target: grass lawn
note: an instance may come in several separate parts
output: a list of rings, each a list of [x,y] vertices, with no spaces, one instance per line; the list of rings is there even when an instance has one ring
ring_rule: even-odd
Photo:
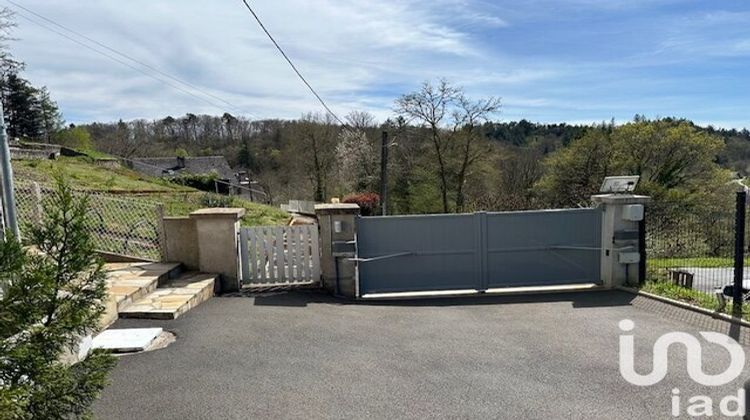
[[[81,189],[112,192],[123,198],[132,197],[164,204],[166,214],[170,216],[186,216],[192,211],[207,207],[229,206],[246,208],[246,215],[242,221],[243,226],[285,224],[289,219],[289,214],[276,207],[251,202],[240,198],[216,195],[173,183],[163,179],[150,177],[123,167],[113,169],[96,165],[93,159],[86,157],[61,157],[56,160],[14,160],[12,164],[16,179],[20,181],[36,181],[43,185],[51,184],[52,177],[62,172],[66,176],[74,188]]]
[[[652,267],[664,268],[677,267],[715,268],[726,267],[734,267],[734,258],[714,257],[694,257],[692,258],[649,258],[647,261],[647,266]],[[750,258],[745,258],[745,266],[750,266]]]
[[[36,181],[42,183],[49,183],[52,177],[60,173],[64,173],[76,188],[122,192],[129,191],[190,191],[190,188],[171,183],[165,180],[149,177],[123,167],[113,169],[96,165],[91,158],[81,157],[61,157],[55,160],[21,160],[13,161],[13,169],[17,180]]]
[[[165,207],[165,213],[169,216],[183,216],[187,215],[191,212],[206,207],[213,207],[218,205],[207,205],[206,201],[210,199],[225,202],[221,206],[246,208],[246,214],[243,218],[241,224],[244,226],[251,226],[274,225],[286,224],[290,218],[289,214],[278,208],[262,204],[254,203],[240,198],[223,196],[193,190],[189,192],[177,192],[169,193],[149,194],[142,198],[163,203]]]
[[[672,299],[681,301],[707,309],[715,311],[719,306],[719,301],[715,295],[702,292],[678,286],[666,281],[648,281],[639,290]],[[743,303],[742,314],[742,318],[750,321],[750,305]],[[732,307],[731,300],[727,305],[723,312],[731,315]]]

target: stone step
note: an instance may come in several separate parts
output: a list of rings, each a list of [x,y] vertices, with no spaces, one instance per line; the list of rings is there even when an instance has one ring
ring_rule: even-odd
[[[181,273],[181,263],[111,263],[105,265],[105,270],[108,271],[107,282],[109,294],[115,297],[117,303],[118,309],[122,309],[137,300],[154,291],[158,286],[166,283],[171,279],[177,278]]]
[[[104,269],[107,273],[108,298],[105,304],[105,311],[100,322],[100,328],[104,329],[117,320],[119,310],[123,309],[134,302],[152,292],[161,284],[165,284],[171,279],[178,277],[182,270],[182,265],[178,263],[155,263],[144,262],[140,263],[111,263],[105,264]]]
[[[175,279],[171,280],[163,286],[158,288],[150,293],[119,311],[119,318],[169,319],[174,319],[214,296],[214,289],[217,284],[218,275],[194,272],[188,272]]]

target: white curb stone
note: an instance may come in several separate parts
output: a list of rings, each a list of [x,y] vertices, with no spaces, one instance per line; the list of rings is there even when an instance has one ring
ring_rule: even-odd
[[[134,328],[130,329],[112,329],[104,331],[93,339],[93,348],[98,348],[108,350],[115,352],[129,352],[144,351],[162,332],[163,328]]]

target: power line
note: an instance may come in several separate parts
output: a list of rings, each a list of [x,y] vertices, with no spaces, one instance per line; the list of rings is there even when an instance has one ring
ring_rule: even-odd
[[[156,76],[146,71],[108,53],[92,46],[56,29],[29,17],[17,10],[16,14],[26,20],[81,46],[120,64],[128,67],[146,76],[193,97],[219,109],[224,109],[224,106],[196,94],[182,87]],[[81,34],[35,12],[10,0],[7,0],[10,4],[23,10],[58,27],[59,27],[120,56],[132,61],[153,71],[205,95],[216,99],[228,105],[236,110],[257,118],[256,116],[219,97],[204,91],[190,83],[184,81],[116,50],[85,35]]]
[[[138,64],[161,75],[188,87],[207,96],[217,100],[239,111],[245,112],[251,116],[256,117],[251,113],[249,113],[232,103],[222,98],[204,90],[193,84],[171,75],[159,69],[133,57],[77,31],[72,29],[19,4],[12,0],[5,0],[9,3],[31,14],[73,34],[120,56]]]
[[[144,67],[162,76],[174,81],[206,96],[217,100],[231,107],[252,117],[257,118],[254,114],[244,111],[239,107],[209,92],[204,91],[195,85],[173,76],[159,69],[92,38],[59,23],[11,0],[6,0],[9,4],[51,24],[75,35],[104,49]],[[17,14],[26,20],[52,32],[118,63],[126,66],[144,75],[191,96],[219,109],[224,107],[207,99],[145,71],[105,52],[31,18],[16,10]],[[267,29],[259,17],[246,0],[242,0],[261,28],[296,74],[330,115],[340,124],[345,127],[349,127],[327,104],[303,75]]]
[[[329,114],[338,122],[345,127],[349,126],[333,112],[322,98],[305,78],[297,68],[281,47],[270,33],[262,22],[259,17],[246,0],[241,0],[250,12],[264,32],[297,75],[313,94]]]

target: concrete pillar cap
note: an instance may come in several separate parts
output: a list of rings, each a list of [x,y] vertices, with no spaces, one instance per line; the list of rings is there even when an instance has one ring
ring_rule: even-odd
[[[599,195],[594,195],[590,198],[594,203],[601,204],[617,204],[621,205],[636,204],[646,204],[651,201],[651,197],[649,196],[629,194],[597,194]]]
[[[245,215],[246,211],[244,208],[205,208],[194,211],[190,213],[190,218],[197,219],[226,219],[239,220]]]
[[[339,212],[358,213],[360,209],[359,205],[355,203],[325,203],[323,204],[316,204],[314,208],[315,208],[316,213],[335,212]]]

